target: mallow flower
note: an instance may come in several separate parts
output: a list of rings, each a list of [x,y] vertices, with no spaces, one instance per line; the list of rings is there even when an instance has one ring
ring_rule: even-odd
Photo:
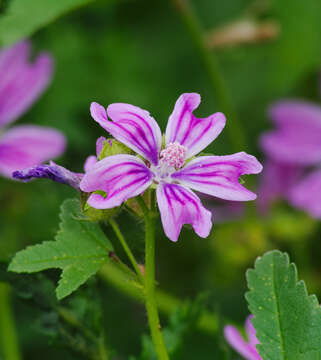
[[[270,117],[275,125],[275,129],[264,134],[260,139],[261,146],[267,156],[267,160],[261,182],[259,202],[260,206],[263,211],[268,209],[270,203],[275,199],[280,197],[284,198],[292,205],[309,213],[313,217],[321,219],[321,107],[315,104],[309,102],[298,100],[286,100],[275,103],[271,106],[269,112]]]
[[[256,348],[256,346],[259,342],[256,337],[256,333],[255,329],[251,323],[251,318],[254,316],[248,316],[245,323],[245,328],[248,340],[247,343],[244,339],[238,330],[233,326],[229,325],[225,326],[224,331],[224,335],[226,340],[233,349],[241,355],[244,359],[249,360],[262,360]]]
[[[122,103],[116,103],[109,105],[107,109],[97,103],[91,103],[91,114],[94,119],[117,140],[132,150],[138,155],[120,154],[107,157],[92,165],[81,180],[80,185],[81,190],[91,194],[88,199],[88,203],[91,207],[99,209],[107,209],[118,207],[128,199],[140,195],[150,187],[156,188],[156,197],[164,230],[167,237],[173,241],[177,241],[183,224],[190,224],[200,237],[207,237],[212,227],[212,214],[202,204],[199,198],[193,190],[225,200],[242,201],[254,200],[257,196],[238,182],[240,175],[260,173],[262,167],[255,157],[242,152],[225,156],[195,156],[210,144],[220,133],[225,125],[225,116],[221,113],[216,113],[206,118],[198,118],[192,113],[200,105],[200,95],[193,93],[185,93],[179,97],[169,118],[164,138],[156,121],[147,111],[133,105]],[[103,191],[107,196],[101,195],[98,190]]]
[[[11,177],[12,171],[21,169],[38,164],[58,156],[65,150],[65,137],[59,132],[51,128],[31,125],[23,125],[17,126],[7,129],[6,127],[14,121],[25,112],[47,87],[51,79],[53,66],[51,56],[45,53],[39,54],[32,63],[29,61],[30,45],[29,41],[23,41],[13,46],[0,51],[0,174],[7,177]]]

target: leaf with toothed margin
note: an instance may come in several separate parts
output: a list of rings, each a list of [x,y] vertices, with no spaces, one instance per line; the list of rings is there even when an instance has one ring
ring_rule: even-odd
[[[260,343],[257,348],[263,360],[321,360],[321,309],[317,299],[314,295],[308,295],[304,281],[298,281],[296,266],[289,262],[288,254],[274,250],[257,259],[254,268],[247,271],[247,280],[250,291],[246,295],[250,310],[254,316],[252,322],[256,330],[256,334]]]
[[[86,221],[81,214],[80,209],[80,204],[78,200],[70,199],[63,203],[60,216],[61,220],[60,227],[55,241],[46,241],[41,244],[31,246],[17,253],[13,259],[9,266],[9,271],[21,273],[32,273],[52,268],[58,268],[62,270],[62,275],[56,290],[57,298],[61,299],[69,295],[99,270],[102,264],[107,261],[109,252],[113,250],[112,245],[103,232],[97,223]]]

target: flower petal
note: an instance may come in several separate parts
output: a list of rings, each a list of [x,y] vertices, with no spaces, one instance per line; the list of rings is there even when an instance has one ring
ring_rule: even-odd
[[[148,160],[155,165],[157,165],[162,138],[160,129],[154,118],[152,118],[148,112],[130,104],[120,103],[115,103],[108,106],[107,111],[100,105],[96,103],[92,103],[90,108],[92,117],[106,130],[115,138]],[[107,114],[113,120],[112,122],[108,120]]]
[[[94,166],[97,162],[98,161],[96,156],[92,155],[90,157],[89,155],[85,161],[84,166],[84,171],[87,172]]]
[[[58,165],[51,160],[49,165],[43,164],[28,168],[20,171],[16,171],[12,174],[13,178],[27,182],[34,178],[45,178],[53,180],[53,181],[71,186],[79,191],[79,184],[83,176],[83,174],[71,172],[71,171],[63,167]]]
[[[102,136],[98,138],[96,142],[96,154],[97,158],[99,157],[102,150],[103,150],[105,140],[106,141],[108,141],[108,144],[109,142],[111,146],[112,144],[111,140],[108,140],[104,137]]]
[[[259,343],[259,342],[256,336],[256,331],[254,327],[251,322],[251,320],[253,317],[253,315],[251,315],[247,317],[245,324],[245,328],[248,338],[250,345],[255,346]]]
[[[307,212],[312,217],[320,219],[321,217],[321,170],[318,170],[311,173],[305,177],[292,188],[289,193],[288,198],[290,203],[294,206]]]
[[[235,350],[246,359],[249,360],[262,360],[255,347],[245,342],[245,341],[238,331],[234,326],[229,325],[224,327],[224,335],[226,340],[234,350]]]
[[[280,163],[269,159],[264,164],[264,170],[263,170],[258,191],[258,203],[261,213],[266,213],[269,209],[272,202],[278,198],[286,199],[288,197],[289,191],[297,182],[303,170],[302,166],[297,165],[293,164],[284,163]]]
[[[222,156],[202,156],[195,159],[190,162],[182,169],[172,174],[172,178],[179,181],[182,184],[193,189],[209,195],[215,196],[222,199],[228,200],[241,201],[254,200],[256,195],[241,185],[238,181],[239,176],[246,174],[257,174],[262,170],[262,166],[254,156],[249,155],[244,152],[240,152],[232,155]]]
[[[52,158],[57,157],[63,153],[66,141],[63,135],[58,131],[51,128],[41,127],[29,125],[24,125],[11,128],[0,139],[0,173],[10,178],[13,171],[20,170],[36,165],[40,164]]]
[[[145,191],[151,184],[153,175],[141,159],[135,156],[122,154],[105,158],[91,167],[82,180],[80,186],[81,190],[85,192],[92,192],[100,190],[107,193],[107,197],[97,194],[91,194],[88,200],[88,204],[93,207],[99,209],[106,209],[115,207],[120,205],[128,199],[138,195]]]
[[[208,146],[220,133],[224,127],[226,120],[224,114],[218,112],[206,118],[198,118],[193,115],[193,111],[200,105],[200,95],[196,93],[185,93],[180,96],[175,105],[173,112],[170,116],[167,125],[165,139],[167,144],[176,142],[186,147],[187,149],[187,159],[198,153]]]
[[[315,164],[321,160],[321,107],[311,103],[300,101],[289,100],[277,103],[270,108],[270,117],[277,124],[277,129],[267,133],[261,137],[261,146],[266,153],[276,161],[307,165]]]
[[[204,238],[208,236],[212,227],[211,212],[204,208],[199,198],[190,190],[180,185],[174,184],[163,183],[158,185],[156,193],[157,195],[157,200],[163,226],[166,236],[173,241],[177,241],[183,224],[191,224],[195,231],[199,236]]]
[[[48,85],[52,75],[53,63],[51,56],[47,54],[43,53],[38,56],[33,63],[28,63],[29,49],[30,45],[26,42],[22,42],[0,52],[0,125],[3,126],[13,121],[28,109],[31,105],[40,95]]]

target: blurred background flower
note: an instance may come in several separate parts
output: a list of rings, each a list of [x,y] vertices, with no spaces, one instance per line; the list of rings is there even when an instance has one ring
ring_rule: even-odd
[[[23,125],[17,126],[7,129],[5,127],[14,121],[25,112],[47,87],[51,79],[53,67],[53,60],[49,54],[42,53],[32,62],[30,62],[30,43],[27,41],[23,41],[13,46],[5,49],[0,52],[0,125],[1,129],[0,140],[0,173],[10,179],[13,171],[23,169],[30,166],[39,164],[45,161],[56,157],[62,154],[65,148],[65,137],[59,132],[51,128],[31,125]]]
[[[269,111],[270,117],[276,126],[275,130],[265,133],[261,138],[261,145],[268,158],[260,189],[261,195],[259,199],[262,210],[268,207],[273,198],[282,198],[286,199],[294,206],[307,212],[313,217],[321,218],[321,170],[317,168],[321,165],[321,106],[311,103],[298,100],[283,100],[271,106]]]

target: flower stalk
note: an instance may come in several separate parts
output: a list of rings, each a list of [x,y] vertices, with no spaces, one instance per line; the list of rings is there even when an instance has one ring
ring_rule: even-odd
[[[155,226],[156,214],[148,209],[142,198],[138,195],[137,200],[143,212],[145,221],[145,293],[145,301],[151,335],[154,346],[159,360],[167,360],[169,359],[162,334],[156,299],[155,288]]]

